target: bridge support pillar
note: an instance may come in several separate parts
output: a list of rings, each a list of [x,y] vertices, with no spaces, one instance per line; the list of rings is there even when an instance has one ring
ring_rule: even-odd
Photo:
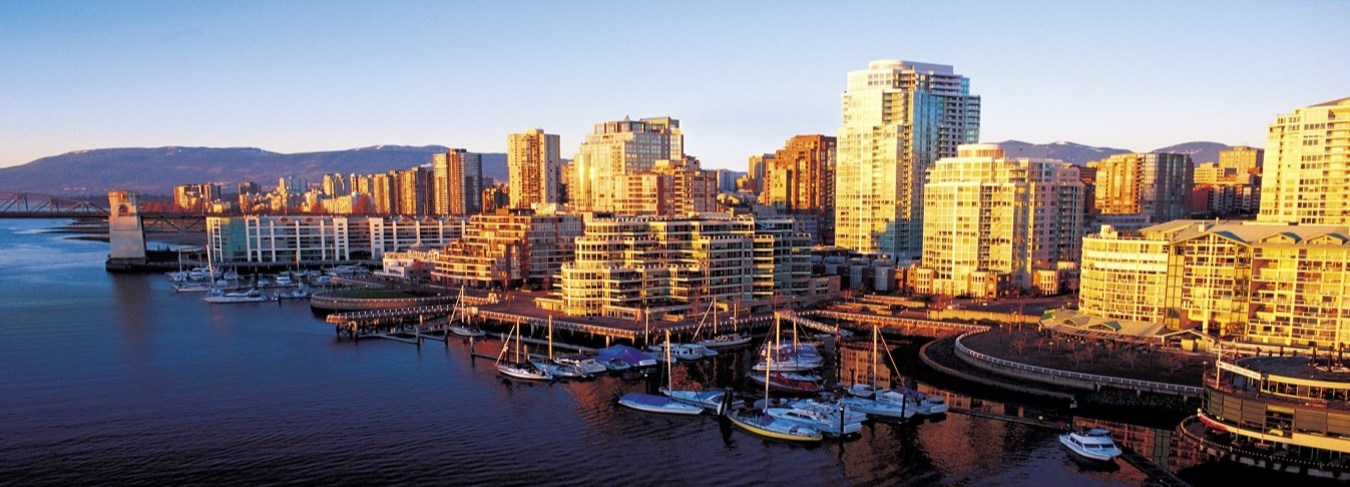
[[[123,190],[113,190],[108,192],[109,204],[109,234],[110,252],[107,266],[108,270],[128,270],[146,264],[146,246],[141,217],[139,211],[139,195],[135,192]]]

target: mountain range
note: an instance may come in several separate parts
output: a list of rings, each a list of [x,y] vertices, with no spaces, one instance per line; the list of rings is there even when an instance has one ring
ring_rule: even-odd
[[[284,154],[254,148],[226,148],[180,147],[98,149],[78,151],[42,158],[22,165],[0,169],[0,190],[58,195],[87,195],[104,193],[109,189],[129,189],[148,194],[170,194],[174,185],[199,182],[221,182],[226,193],[232,193],[239,182],[254,181],[267,188],[284,176],[299,176],[313,183],[321,182],[324,174],[369,174],[400,170],[431,163],[432,154],[448,150],[442,146],[412,146],[383,145],[346,150]],[[506,156],[502,153],[482,153],[484,176],[503,181],[507,178]]]
[[[56,195],[99,195],[110,189],[129,189],[148,194],[170,194],[174,185],[198,182],[221,182],[226,193],[231,193],[240,181],[255,181],[268,188],[280,177],[295,175],[317,184],[325,174],[372,174],[404,169],[430,163],[433,154],[447,150],[444,146],[414,146],[383,145],[345,150],[284,154],[253,148],[172,147],[99,149],[78,151],[42,158],[22,165],[0,169],[0,191],[28,192]],[[1010,140],[1000,143],[1009,157],[1037,157],[1057,159],[1080,165],[1116,154],[1133,152],[1127,149],[1088,146],[1071,142],[1039,144]],[[1156,151],[1188,153],[1196,163],[1216,161],[1218,152],[1230,146],[1213,142],[1189,142],[1156,149]],[[507,179],[506,156],[501,153],[483,153],[483,175],[503,182]]]

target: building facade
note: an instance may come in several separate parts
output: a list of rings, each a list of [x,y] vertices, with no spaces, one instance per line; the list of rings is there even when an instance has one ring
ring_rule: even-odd
[[[783,227],[791,222],[758,222],[751,217],[711,216],[695,218],[632,217],[595,217],[587,220],[584,235],[576,239],[576,260],[562,266],[560,294],[557,299],[541,300],[540,304],[576,316],[603,316],[628,319],[700,313],[713,305],[724,307],[754,301],[757,291],[763,296],[784,295],[806,289],[809,284],[809,258],[803,236]]]
[[[1263,170],[1259,220],[1324,225],[1350,225],[1350,164],[1350,97],[1295,109],[1292,113],[1280,115],[1269,127],[1265,155],[1269,160]]]
[[[960,145],[957,157],[939,159],[930,169],[925,187],[922,268],[928,270],[915,285],[919,293],[995,297],[1008,290],[995,287],[991,296],[986,273],[1007,276],[992,282],[1006,281],[1009,286],[1026,292],[1035,288],[1034,276],[1037,270],[1055,270],[1061,262],[1077,262],[1080,251],[1083,222],[1083,186],[1077,168],[1064,162],[1043,159],[1005,158],[1002,150],[995,144]]]
[[[1342,225],[1299,225],[1269,222],[1180,220],[1144,228],[1139,234],[1125,235],[1108,228],[1084,239],[1079,313],[1091,318],[1157,323],[1170,330],[1198,329],[1202,333],[1266,346],[1335,348],[1350,341],[1350,227]]]
[[[759,203],[773,207],[786,214],[816,215],[816,223],[822,230],[816,244],[832,245],[834,241],[834,218],[836,138],[822,135],[798,135],[788,140],[785,146],[765,161],[762,188],[759,194]]]
[[[492,287],[510,288],[525,285],[550,288],[562,265],[574,259],[575,239],[582,235],[583,225],[581,216],[569,215],[534,214],[531,210],[514,210],[473,216],[469,220],[462,237],[447,244],[436,259],[432,279],[439,283],[487,288]]]
[[[461,149],[451,149],[444,153],[433,155],[433,196],[434,213],[438,215],[473,215],[481,212],[481,197],[483,189],[483,181],[481,155]]]
[[[523,133],[509,135],[507,154],[509,197],[511,208],[526,209],[542,204],[558,203],[561,178],[560,137],[555,134],[547,134],[541,129],[530,129]]]
[[[586,136],[571,164],[575,173],[575,188],[568,187],[572,208],[581,211],[616,211],[616,186],[622,183],[620,176],[650,170],[658,160],[672,160],[684,158],[683,139],[678,120],[667,117],[657,118],[647,118],[636,121],[627,119],[595,124],[593,133]]]
[[[463,222],[452,218],[416,218],[408,217],[376,218],[353,216],[255,216],[238,217],[207,217],[208,246],[213,262],[228,264],[234,262],[263,263],[312,263],[378,259],[388,252],[442,246],[461,235]]]
[[[1189,217],[1192,186],[1194,182],[1194,167],[1189,156],[1184,154],[1154,152],[1144,154],[1138,153],[1113,155],[1105,159],[1088,163],[1096,171],[1094,205],[1097,212],[1106,215],[1143,215],[1150,223],[1160,223]]]
[[[957,145],[978,142],[980,111],[980,98],[970,94],[969,79],[954,72],[951,66],[900,61],[873,61],[866,70],[850,72],[843,100],[843,122],[839,130],[836,172],[836,245],[862,252],[889,254],[901,260],[914,260],[920,258],[924,176],[929,166],[937,159],[956,155]]]

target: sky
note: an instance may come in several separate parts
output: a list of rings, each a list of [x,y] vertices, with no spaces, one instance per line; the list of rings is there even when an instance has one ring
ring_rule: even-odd
[[[257,147],[278,152],[333,150],[385,144],[453,146],[480,152],[504,152],[507,134],[538,127],[561,135],[563,157],[570,158],[595,122],[667,115],[681,120],[687,152],[711,168],[745,169],[747,156],[777,150],[792,134],[837,133],[846,74],[881,58],[953,65],[982,99],[981,141],[1073,142],[1143,151],[1194,140],[1263,146],[1266,125],[1294,108],[1350,96],[1350,2],[947,1],[939,2],[591,2],[203,1],[145,2],[0,0],[0,168],[79,149],[170,146]]]

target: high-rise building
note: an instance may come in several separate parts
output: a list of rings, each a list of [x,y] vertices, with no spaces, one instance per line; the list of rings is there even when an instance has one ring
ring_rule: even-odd
[[[691,157],[672,160],[659,160],[648,170],[615,176],[613,186],[615,192],[611,211],[627,215],[652,215],[683,216],[690,213],[716,210],[717,176],[715,172],[702,170],[697,160]]]
[[[1235,146],[1219,152],[1219,159],[1218,164],[1219,168],[1231,169],[1239,175],[1245,174],[1260,175],[1264,166],[1264,150],[1247,146]]]
[[[444,153],[433,155],[433,201],[436,214],[469,215],[480,213],[483,184],[481,154],[468,152],[464,149],[451,149]]]
[[[887,60],[870,62],[868,69],[849,73],[847,87],[843,95],[843,122],[839,131],[836,171],[836,245],[862,252],[888,254],[900,260],[914,260],[921,255],[923,184],[927,168],[939,158],[954,156],[958,145],[978,142],[981,98],[970,94],[969,79],[955,73],[951,66]]]
[[[766,170],[766,165],[771,164],[775,155],[772,153],[765,153],[767,154],[753,155],[748,158],[748,169],[741,189],[751,193],[758,194],[764,190],[764,186]]]
[[[1269,159],[1264,166],[1259,220],[1326,225],[1342,225],[1350,223],[1350,97],[1296,109],[1291,113],[1281,115],[1269,126],[1265,156]]]
[[[575,187],[569,187],[571,203],[574,209],[585,211],[615,211],[616,185],[624,183],[619,176],[650,170],[658,160],[672,160],[684,158],[683,139],[678,120],[667,117],[655,118],[646,118],[636,121],[628,119],[595,124],[593,133],[586,136],[571,165],[576,172]]]
[[[924,191],[923,258],[916,288],[923,293],[950,295],[998,296],[1004,289],[988,289],[987,282],[1004,282],[1016,289],[1032,290],[1036,270],[1055,272],[1061,262],[1077,262],[1081,246],[1083,187],[1077,167],[1060,161],[1043,159],[1007,158],[999,147],[993,144],[960,145],[957,157],[939,159],[930,169]]]
[[[195,183],[175,186],[174,191],[174,207],[176,211],[197,212],[207,211],[210,205],[220,199],[221,193],[221,185],[214,183]]]
[[[795,215],[816,215],[817,226],[823,230],[815,243],[832,244],[834,240],[833,232],[836,138],[822,135],[797,135],[788,140],[783,148],[765,161],[759,200],[761,204],[772,206],[782,212]]]
[[[509,135],[507,157],[510,206],[514,208],[530,208],[538,204],[557,203],[561,176],[560,171],[561,161],[559,136],[555,134],[547,134],[541,129],[530,129],[523,133]]]
[[[429,204],[431,179],[421,167],[414,167],[407,170],[397,172],[398,196],[397,213],[401,215],[416,215],[420,216],[430,214],[432,209]]]
[[[1154,153],[1114,154],[1106,159],[1090,162],[1089,166],[1096,169],[1095,206],[1100,215],[1140,215],[1152,223],[1159,223],[1188,217],[1194,174],[1194,166],[1189,155],[1176,153]]]
[[[396,172],[376,174],[371,177],[371,197],[374,208],[374,213],[378,215],[387,215],[396,214],[398,210],[398,189]]]
[[[345,196],[351,193],[351,188],[347,179],[340,173],[325,174],[323,180],[323,191],[327,196],[334,197]]]

